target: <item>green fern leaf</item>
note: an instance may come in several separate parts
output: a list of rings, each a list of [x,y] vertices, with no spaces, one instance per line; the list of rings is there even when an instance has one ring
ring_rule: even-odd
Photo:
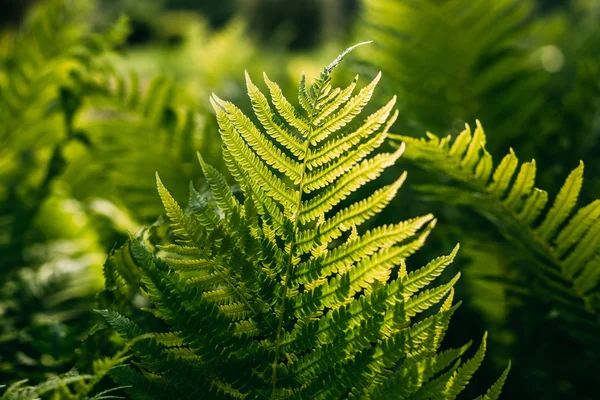
[[[445,386],[443,398],[446,399],[455,399],[464,388],[469,381],[476,370],[478,369],[482,362],[485,354],[486,346],[487,332],[483,339],[480,347],[472,359],[468,360],[463,366],[456,370]]]
[[[568,217],[576,203],[583,181],[583,162],[581,162],[578,168],[572,171],[566,180],[542,224],[536,230],[537,234],[541,236],[545,240],[551,240],[559,227]]]
[[[511,367],[510,361],[509,364],[502,374],[498,379],[490,388],[486,393],[486,394],[477,399],[484,400],[497,400],[500,396],[502,388],[506,380]]]
[[[478,121],[476,133],[471,139],[469,126],[457,138],[452,146],[429,133],[429,139],[418,139],[390,134],[393,139],[403,140],[407,147],[406,157],[430,171],[448,176],[462,184],[464,188],[441,186],[422,186],[425,192],[444,196],[446,200],[470,207],[490,218],[500,226],[502,232],[507,234],[509,239],[523,248],[539,266],[540,279],[552,299],[565,308],[565,314],[585,312],[593,326],[598,324],[592,321],[599,310],[593,299],[597,295],[600,276],[598,260],[600,240],[600,213],[599,202],[595,201],[573,213],[583,181],[583,163],[570,173],[549,210],[543,212],[549,197],[546,192],[534,187],[536,169],[535,160],[522,164],[516,178],[512,179],[518,167],[518,161],[512,149],[494,171],[491,157],[484,147],[486,138]],[[469,151],[452,151],[452,149],[463,149],[468,147]],[[491,183],[487,183],[492,172]]]
[[[222,175],[198,157],[215,202],[206,202],[192,192],[190,208],[182,208],[157,176],[158,191],[170,221],[175,243],[164,244],[154,253],[140,239],[131,240],[132,253],[140,269],[144,292],[154,305],[153,314],[171,326],[167,334],[155,334],[132,348],[136,356],[135,367],[121,367],[112,372],[119,385],[133,385],[128,391],[134,398],[204,398],[283,399],[367,398],[385,386],[390,378],[411,394],[445,370],[462,353],[462,349],[436,355],[453,313],[453,288],[460,275],[443,284],[434,283],[457,254],[458,246],[448,256],[437,258],[423,268],[409,271],[405,260],[422,247],[437,222],[431,214],[362,232],[358,228],[390,203],[407,175],[363,199],[341,207],[351,193],[375,179],[401,156],[403,149],[371,155],[383,142],[398,113],[392,111],[395,98],[352,128],[351,123],[357,119],[373,94],[378,78],[352,97],[356,81],[346,88],[332,88],[330,74],[347,52],[332,62],[308,88],[304,76],[299,84],[299,110],[285,98],[279,86],[264,76],[271,95],[271,104],[246,75],[248,93],[261,128],[230,103],[213,96],[212,100],[223,141],[223,157],[243,193],[233,193]],[[103,315],[125,338],[139,328],[117,314],[104,311]],[[467,364],[455,379],[462,388],[477,365]],[[426,379],[401,380],[427,370]]]

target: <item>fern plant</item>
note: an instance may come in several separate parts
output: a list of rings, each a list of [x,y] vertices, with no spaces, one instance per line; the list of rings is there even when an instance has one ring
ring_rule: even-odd
[[[406,158],[431,171],[452,178],[452,184],[440,185],[421,185],[420,190],[430,195],[443,197],[445,201],[468,206],[483,214],[496,223],[505,235],[526,254],[530,254],[537,263],[536,271],[539,277],[544,296],[561,310],[561,316],[570,321],[575,332],[597,344],[597,339],[600,305],[600,223],[600,201],[596,200],[574,212],[583,181],[583,162],[569,174],[552,204],[548,206],[548,192],[535,187],[536,160],[520,164],[512,148],[495,169],[490,153],[485,149],[486,135],[478,120],[474,133],[468,125],[453,141],[450,136],[440,138],[428,132],[427,139],[418,139],[397,135],[389,135],[407,145]]]
[[[462,364],[460,360],[468,346],[437,352],[456,305],[452,306],[453,288],[459,275],[440,285],[429,286],[455,257],[458,248],[418,269],[407,268],[406,259],[422,246],[436,223],[431,214],[391,225],[382,226],[359,234],[358,227],[380,212],[393,198],[405,179],[405,173],[391,184],[374,191],[370,197],[354,202],[347,200],[351,193],[376,178],[403,153],[403,148],[367,158],[384,140],[398,113],[393,110],[395,98],[354,126],[350,126],[370,100],[380,76],[354,95],[357,79],[345,88],[332,88],[330,74],[351,48],[335,59],[309,87],[303,76],[297,98],[304,112],[299,111],[284,97],[278,85],[265,76],[272,104],[247,75],[248,94],[263,131],[234,105],[213,95],[211,99],[219,123],[225,163],[243,191],[237,197],[217,170],[198,157],[212,195],[202,196],[192,189],[189,208],[183,211],[157,176],[159,193],[171,223],[176,242],[152,248],[139,239],[132,239],[131,251],[141,271],[144,291],[155,307],[151,311],[170,326],[170,331],[152,333],[115,311],[99,311],[126,340],[149,334],[153,338],[139,342],[132,348],[137,355],[135,366],[116,367],[111,374],[119,385],[133,385],[127,390],[134,399],[175,398],[286,398],[453,399],[462,391],[484,358],[486,337],[473,357]],[[506,376],[506,371],[482,398],[497,399]]]

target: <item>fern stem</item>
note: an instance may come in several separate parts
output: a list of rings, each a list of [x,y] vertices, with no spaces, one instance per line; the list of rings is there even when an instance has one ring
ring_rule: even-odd
[[[275,352],[272,368],[272,388],[271,399],[275,400],[277,384],[277,367],[281,343],[281,335],[283,327],[285,308],[285,302],[287,298],[288,289],[291,279],[292,265],[296,242],[296,238],[298,227],[299,215],[302,199],[306,168],[306,157],[310,144],[311,136],[313,131],[314,113],[313,109],[309,123],[309,131],[307,135],[303,152],[304,156],[302,162],[297,200],[294,213],[294,222],[292,232],[292,240],[290,244],[289,256],[286,267],[286,273],[281,305],[279,312],[279,320],[276,333]]]

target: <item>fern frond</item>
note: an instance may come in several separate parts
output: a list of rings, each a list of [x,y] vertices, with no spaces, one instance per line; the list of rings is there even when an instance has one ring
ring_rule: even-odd
[[[547,192],[534,187],[536,169],[535,160],[518,165],[518,159],[512,150],[494,170],[490,154],[485,149],[485,133],[477,120],[476,134],[471,136],[469,126],[452,143],[448,138],[440,139],[430,133],[428,140],[392,135],[394,139],[403,140],[407,147],[406,157],[429,171],[447,176],[460,183],[463,187],[433,186],[421,186],[424,192],[443,197],[457,204],[468,206],[488,217],[497,224],[510,241],[519,245],[536,261],[541,282],[558,302],[567,306],[565,313],[574,312],[578,314],[586,311],[596,316],[599,311],[593,300],[598,293],[600,280],[598,259],[600,238],[599,222],[600,210],[598,199],[573,213],[583,181],[583,162],[570,173],[549,209],[545,210],[548,197]]]
[[[478,400],[497,400],[501,393],[502,388],[506,380],[511,367],[510,361],[509,364],[498,379],[490,388],[486,393],[486,394],[476,399]]]
[[[315,220],[321,215],[327,213],[343,200],[350,194],[365,184],[379,176],[384,169],[394,164],[404,151],[404,147],[400,147],[396,152],[379,154],[372,158],[363,162],[349,170],[321,193],[309,200],[303,202],[300,208],[300,223],[308,223]],[[331,182],[323,181],[319,181],[319,185],[327,186]],[[309,194],[312,188],[309,186],[303,191]]]
[[[298,172],[300,169],[298,162],[291,159],[282,152],[256,128],[250,119],[245,116],[242,111],[229,102],[224,101],[213,95],[216,104],[225,110],[230,121],[237,131],[265,163],[286,175],[294,184],[298,184],[300,177]]]
[[[263,75],[264,80],[270,91],[272,101],[275,108],[286,122],[291,126],[297,129],[302,137],[306,138],[309,131],[309,123],[284,96],[279,86],[268,78],[265,72]]]
[[[455,372],[446,384],[443,399],[455,399],[464,388],[471,378],[474,373],[482,363],[485,353],[486,347],[487,333],[486,333],[479,348],[474,356],[458,369]]]
[[[301,140],[295,135],[289,132],[282,124],[274,114],[266,98],[257,86],[256,87],[246,71],[246,81],[248,90],[248,94],[251,100],[255,114],[267,133],[288,150],[295,156],[300,158],[304,157],[304,151]]]
[[[362,236],[353,238],[342,245],[317,257],[311,259],[305,262],[298,264],[294,278],[295,283],[305,284],[311,281],[315,282],[325,278],[332,274],[345,270],[353,264],[360,261],[371,254],[378,249],[384,249],[404,240],[413,235],[425,224],[432,220],[432,215],[417,218],[390,226],[383,226],[370,231],[365,232]]]
[[[131,241],[132,252],[141,271],[144,292],[156,307],[154,314],[172,328],[167,337],[154,334],[151,339],[133,347],[137,366],[113,370],[117,383],[134,385],[128,392],[136,398],[175,396],[182,398],[306,399],[351,398],[354,392],[368,397],[392,375],[413,375],[425,369],[428,377],[411,382],[413,393],[461,354],[455,351],[435,357],[454,310],[451,293],[459,275],[442,284],[433,283],[456,256],[457,249],[417,270],[407,271],[406,260],[423,246],[436,222],[432,214],[362,232],[357,228],[382,210],[393,198],[407,175],[340,210],[339,204],[360,187],[374,180],[400,157],[404,149],[370,156],[383,142],[397,114],[392,111],[395,98],[355,127],[347,127],[357,117],[373,94],[377,79],[352,98],[355,82],[345,89],[331,87],[330,73],[345,54],[340,55],[308,88],[304,77],[299,86],[299,110],[286,99],[278,85],[264,76],[271,95],[271,105],[247,76],[248,92],[257,118],[264,132],[235,106],[213,95],[211,99],[223,140],[223,158],[243,192],[234,195],[221,174],[198,157],[215,202],[208,203],[192,194],[190,207],[184,210],[157,177],[157,187],[170,221],[175,244],[162,245],[155,253],[138,238]],[[137,329],[128,320],[106,311],[103,315],[125,337]],[[455,379],[462,386],[478,365],[466,364]],[[350,232],[345,240],[339,240],[344,232]]]

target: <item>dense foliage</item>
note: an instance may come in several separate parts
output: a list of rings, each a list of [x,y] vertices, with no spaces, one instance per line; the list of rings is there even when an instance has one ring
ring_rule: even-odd
[[[600,195],[598,149],[600,134],[600,6],[595,0],[578,0],[557,4],[532,0],[343,0],[331,2],[300,1],[291,8],[270,1],[202,3],[183,1],[40,0],[9,9],[10,25],[0,25],[0,394],[2,399],[203,398],[371,398],[410,399],[495,398],[594,399],[600,387],[595,374],[600,357]],[[354,47],[335,58],[342,48],[366,40],[374,42]],[[480,345],[471,347],[465,340],[484,337]],[[507,153],[496,166],[492,158]],[[264,84],[254,79],[265,71]]]

